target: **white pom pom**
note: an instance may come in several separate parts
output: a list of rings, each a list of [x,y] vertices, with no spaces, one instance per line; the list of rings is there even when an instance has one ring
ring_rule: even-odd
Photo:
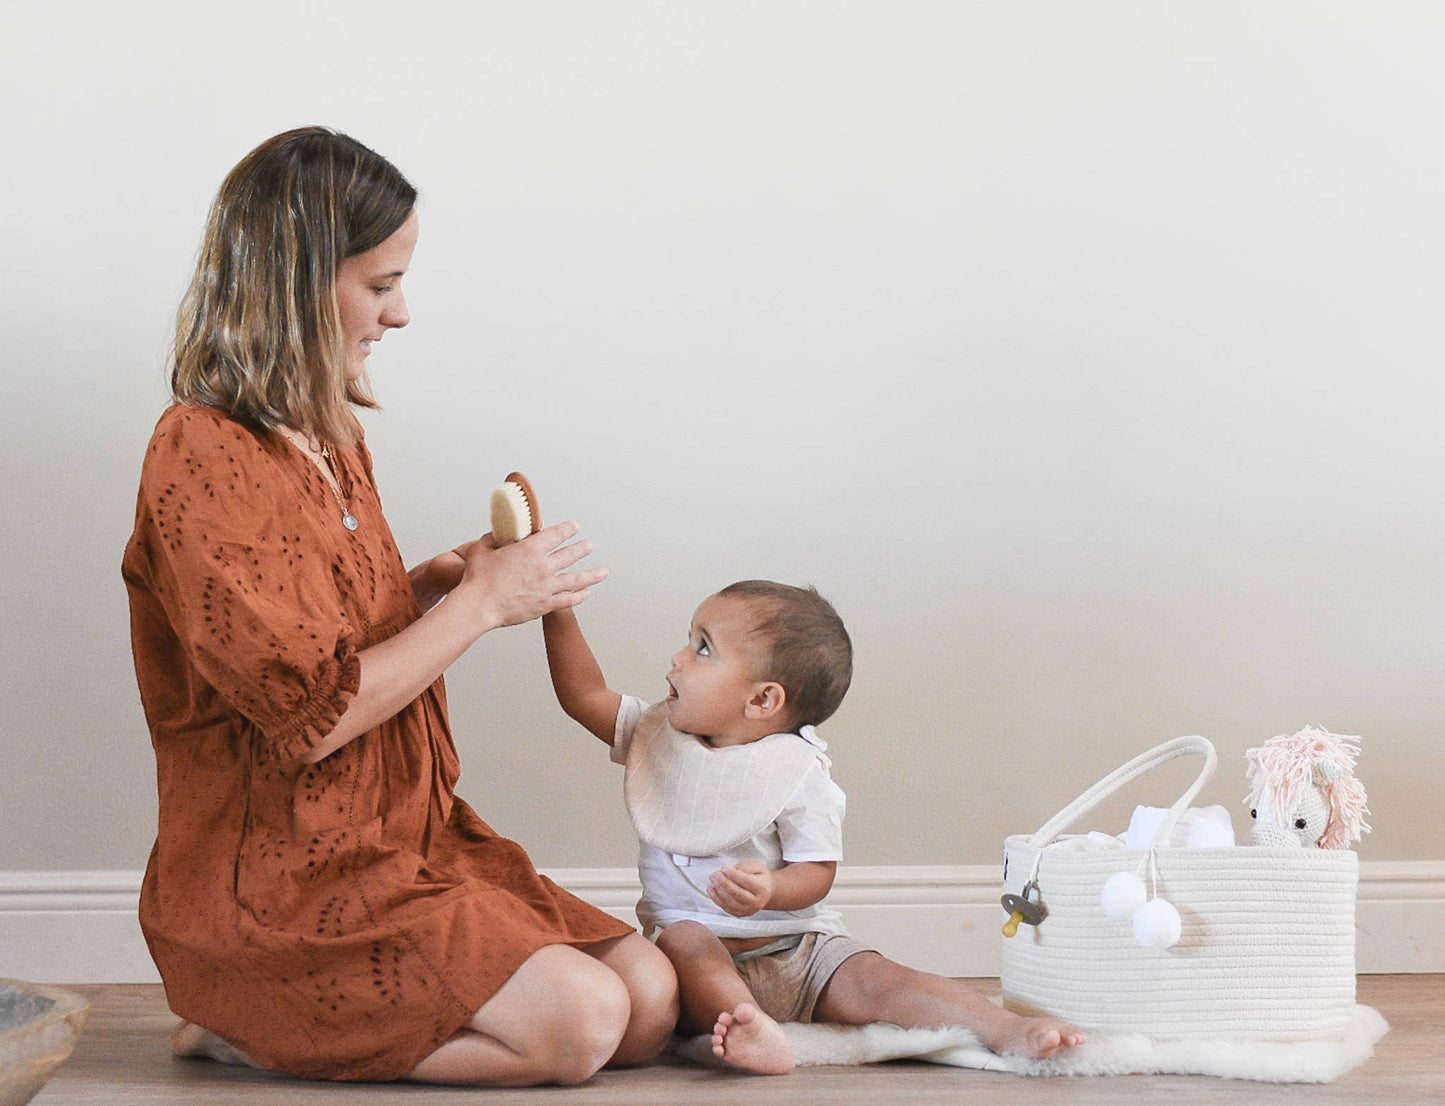
[[[1147,893],[1143,881],[1131,872],[1123,871],[1112,874],[1105,882],[1101,892],[1101,905],[1107,917],[1113,920],[1124,920],[1129,918],[1146,903]]]
[[[1156,898],[1142,905],[1133,915],[1132,926],[1136,942],[1142,947],[1166,949],[1176,944],[1181,936],[1182,923],[1178,910],[1166,900]]]

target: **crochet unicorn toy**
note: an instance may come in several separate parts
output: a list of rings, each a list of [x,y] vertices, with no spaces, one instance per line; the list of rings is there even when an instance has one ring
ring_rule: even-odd
[[[1363,820],[1368,812],[1365,789],[1354,773],[1360,738],[1337,735],[1312,726],[1291,735],[1279,735],[1246,752],[1251,792],[1247,799],[1254,821],[1247,839],[1252,845],[1345,849],[1371,829]]]

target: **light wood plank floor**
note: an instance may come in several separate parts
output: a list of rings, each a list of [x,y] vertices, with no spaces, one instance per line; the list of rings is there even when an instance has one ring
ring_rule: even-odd
[[[825,1103],[829,1106],[874,1106],[943,1104],[1052,1106],[1195,1100],[1228,1106],[1265,1106],[1275,1103],[1348,1103],[1352,1106],[1415,1106],[1445,1102],[1445,977],[1423,975],[1361,976],[1358,1000],[1379,1010],[1393,1026],[1367,1064],[1330,1085],[1277,1086],[1199,1077],[1152,1076],[1023,1080],[1016,1076],[905,1062],[852,1067],[810,1067],[782,1077],[751,1077],[668,1060],[631,1072],[603,1072],[583,1087],[485,1091],[405,1085],[312,1084],[201,1060],[177,1060],[168,1051],[169,1034],[175,1023],[159,986],[101,985],[72,987],[93,1001],[91,1018],[73,1055],[35,1099],[35,1106],[161,1106],[172,1104],[275,1106],[421,1104],[440,1106],[456,1103],[520,1104],[575,1103],[591,1106],[669,1106],[694,1102],[711,1106]],[[994,981],[977,981],[986,991]]]

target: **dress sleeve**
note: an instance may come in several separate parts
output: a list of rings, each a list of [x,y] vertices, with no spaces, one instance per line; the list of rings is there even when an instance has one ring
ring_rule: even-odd
[[[775,822],[784,860],[791,862],[842,860],[842,826],[846,809],[846,795],[831,778],[821,761],[814,761]]]
[[[143,585],[154,595],[182,649],[201,678],[231,707],[259,727],[271,752],[285,759],[298,758],[332,731],[360,685],[356,632],[333,579],[332,562],[312,499],[252,432],[209,409],[179,408],[164,417],[153,438],[142,474],[135,539]]]

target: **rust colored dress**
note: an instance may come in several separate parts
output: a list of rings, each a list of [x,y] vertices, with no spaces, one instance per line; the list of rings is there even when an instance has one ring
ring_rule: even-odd
[[[521,846],[497,835],[454,791],[459,774],[441,678],[398,714],[313,766],[299,759],[334,727],[359,685],[359,651],[390,637],[421,615],[383,514],[364,443],[336,458],[359,528],[348,532],[331,488],[309,459],[279,435],[253,432],[214,408],[173,406],[159,420],[144,462],[134,533],[124,555],[137,677],[157,761],[160,827],[141,891],[140,921],[174,1012],[231,1043],[265,1067],[309,1078],[386,1081],[403,1075],[463,1026],[535,950],[550,943],[589,944],[631,933],[632,929],[539,876]]]

